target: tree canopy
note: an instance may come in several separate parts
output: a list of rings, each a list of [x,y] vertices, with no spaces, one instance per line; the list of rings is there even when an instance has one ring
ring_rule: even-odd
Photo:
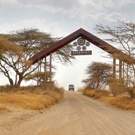
[[[99,34],[105,35],[109,38],[105,40],[112,42],[124,52],[130,56],[134,58],[135,58],[135,23],[131,22],[118,22],[117,25],[113,26],[107,25],[98,25],[97,24],[96,29]],[[124,73],[126,73],[126,75],[124,77],[125,81],[127,81],[127,85],[134,86],[135,86],[135,65],[133,64],[129,66],[125,66],[124,69]],[[122,55],[121,57],[123,57]]]
[[[22,52],[22,48],[14,43],[10,41],[6,38],[0,37],[0,54],[7,52],[21,53]]]
[[[13,86],[20,86],[22,81],[28,76],[33,73],[38,71],[41,72],[43,72],[38,70],[39,69],[47,68],[48,64],[42,60],[34,65],[32,66],[28,66],[30,65],[26,63],[28,60],[30,58],[36,53],[41,50],[41,49],[50,47],[52,43],[57,41],[59,39],[55,38],[52,38],[50,34],[43,32],[41,32],[37,29],[23,29],[25,30],[18,31],[12,34],[1,34],[0,37],[0,56],[1,54],[0,61],[0,71],[8,80],[10,85]],[[65,48],[63,48],[52,55],[53,60],[54,59],[58,59],[59,61],[70,62],[70,59],[73,58],[70,54],[71,47],[70,45]]]
[[[112,68],[109,64],[97,62],[93,62],[92,64],[88,66],[86,73],[87,73],[88,77],[88,78],[82,81],[87,84],[86,85],[86,86],[91,88],[98,89],[99,89],[107,85],[109,80],[109,78],[111,74],[111,68]]]

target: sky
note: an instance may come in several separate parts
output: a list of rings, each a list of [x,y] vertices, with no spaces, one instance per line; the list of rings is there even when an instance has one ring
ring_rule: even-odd
[[[90,32],[101,37],[103,36],[96,34],[95,28],[96,24],[117,25],[117,22],[120,21],[135,22],[135,0],[0,0],[0,33],[11,33],[17,30],[28,28],[37,28],[41,31],[49,33],[55,37],[63,37],[80,28],[80,27],[85,29]],[[90,56],[79,56],[75,58],[77,59],[72,61],[72,64],[68,64],[54,63],[57,67],[56,74],[54,78],[57,84],[66,88],[69,83],[73,83],[78,88],[83,86],[81,80],[86,79],[86,69],[89,64],[94,61],[104,61],[109,62],[111,60],[105,59],[106,53],[103,54],[103,51],[91,45],[92,55]],[[1,85],[7,81],[3,78],[0,82]]]

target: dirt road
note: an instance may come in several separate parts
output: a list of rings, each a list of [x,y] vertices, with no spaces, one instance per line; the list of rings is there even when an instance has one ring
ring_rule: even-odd
[[[63,101],[47,110],[46,110],[42,112],[17,111],[6,113],[0,113],[0,135],[135,135],[135,112],[130,112],[124,111],[110,107],[82,95],[78,93],[66,93]]]

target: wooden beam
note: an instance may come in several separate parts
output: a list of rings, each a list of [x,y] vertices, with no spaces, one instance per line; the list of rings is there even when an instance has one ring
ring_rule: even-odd
[[[48,82],[47,81],[47,60],[45,56],[44,63],[44,70],[45,74],[44,83]]]
[[[119,79],[122,79],[122,62],[123,61],[119,60]]]
[[[126,63],[122,62],[122,77],[124,81],[125,79],[125,64]]]
[[[129,65],[127,63],[127,65],[126,77],[127,87],[129,84]]]
[[[113,58],[113,78],[116,78],[116,60],[117,59]]]
[[[52,82],[52,54],[50,54],[50,62],[49,66],[50,70],[49,68],[50,72],[49,70],[50,74],[50,82]]]
[[[125,53],[124,53],[120,50],[111,45],[105,41],[88,32],[83,29],[80,29],[74,32],[62,39],[52,44],[51,47],[43,49],[43,50],[36,54],[32,57],[29,59],[32,65],[33,64],[37,62],[45,57],[50,55],[51,53],[55,52],[63,47],[67,45],[71,42],[80,37],[82,37],[90,42],[94,45],[109,53],[114,56],[114,54],[116,58],[126,62],[127,63],[131,64],[135,64],[135,59]]]

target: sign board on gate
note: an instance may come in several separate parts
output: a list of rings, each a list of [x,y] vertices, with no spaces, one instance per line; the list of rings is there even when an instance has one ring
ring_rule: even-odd
[[[81,37],[79,37],[76,42],[73,43],[76,50],[72,51],[71,50],[71,55],[92,55],[92,51],[91,50],[87,50],[87,48],[90,44],[90,43]]]
[[[92,55],[92,51],[90,50],[88,51],[71,51],[71,55]]]

